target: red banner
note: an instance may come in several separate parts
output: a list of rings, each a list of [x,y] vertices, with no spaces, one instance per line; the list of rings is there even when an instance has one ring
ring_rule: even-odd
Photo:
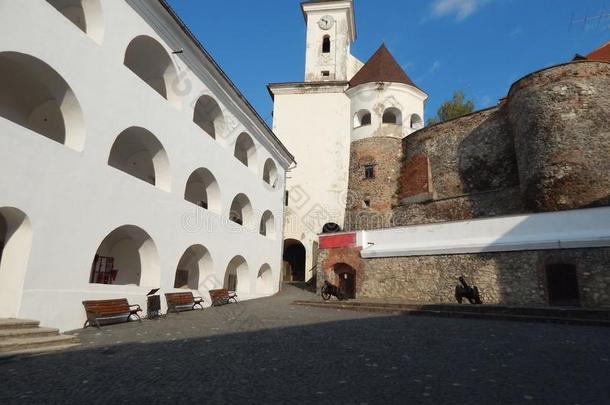
[[[330,249],[346,247],[351,247],[356,246],[357,238],[357,233],[351,233],[349,234],[325,235],[319,237],[319,245],[320,249]]]

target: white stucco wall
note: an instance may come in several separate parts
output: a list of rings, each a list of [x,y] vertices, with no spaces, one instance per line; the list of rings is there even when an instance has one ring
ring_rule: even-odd
[[[322,87],[293,87],[271,88],[275,95],[274,114],[274,131],[280,139],[297,158],[298,166],[287,173],[287,189],[289,193],[289,205],[286,210],[285,239],[295,239],[302,242],[307,251],[306,268],[306,280],[312,276],[311,270],[314,265],[312,255],[312,247],[324,225],[331,222],[343,226],[348,185],[350,116],[350,103],[344,92],[344,85]]]
[[[346,81],[350,79],[349,73],[353,72],[353,61],[350,54],[351,45],[355,39],[355,24],[353,18],[353,4],[349,1],[335,1],[337,2],[305,4],[303,8],[307,21],[306,61],[305,74],[305,81],[310,82],[326,80]],[[321,29],[318,23],[322,17],[331,16],[334,20],[334,25],[329,29]],[[331,48],[330,53],[321,53],[324,36],[330,36]],[[323,76],[322,71],[328,71],[330,76]]]
[[[367,83],[348,90],[347,94],[351,101],[352,130],[351,135],[352,141],[357,141],[375,135],[399,136],[404,137],[414,132],[422,127],[411,128],[411,120],[414,114],[423,122],[425,101],[428,96],[420,90],[412,86],[396,83]],[[386,125],[382,123],[383,113],[390,108],[395,109],[400,112],[401,126],[398,133],[392,129],[384,130]],[[367,111],[371,113],[371,124],[364,126],[355,126],[354,118],[360,111]]]
[[[275,235],[281,235],[285,170],[290,163],[285,154],[280,153],[261,124],[256,122],[238,99],[206,64],[199,64],[196,50],[156,1],[132,1],[141,12],[124,0],[103,1],[99,3],[103,26],[90,35],[84,33],[45,1],[0,0],[0,53],[13,51],[39,58],[57,72],[70,86],[82,110],[84,140],[81,151],[55,142],[0,116],[0,207],[14,207],[26,213],[31,232],[31,249],[19,253],[28,257],[24,275],[1,262],[0,279],[23,285],[21,298],[5,294],[0,285],[0,317],[13,316],[40,320],[42,324],[66,330],[82,326],[85,316],[81,301],[91,299],[124,298],[145,308],[146,293],[153,288],[161,288],[160,293],[172,291],[177,266],[185,251],[192,245],[203,245],[210,253],[214,279],[222,283],[229,262],[238,255],[247,260],[248,275],[239,280],[242,300],[278,292],[281,267],[282,237],[271,238],[260,235],[258,225],[264,211],[269,210],[275,215]],[[117,286],[89,284],[91,265],[99,245],[111,231],[125,225],[135,225],[149,234],[157,251],[159,274],[143,277],[140,286]],[[168,185],[163,190],[107,165],[112,145],[121,131],[137,125],[151,132],[163,146],[168,162]],[[125,49],[132,39],[145,34],[159,41],[168,53],[183,48],[185,53],[171,58],[180,79],[172,87],[177,103],[164,99],[123,64]],[[221,211],[218,215],[183,200],[187,179],[200,166],[209,169],[216,178],[220,189]],[[193,107],[202,94],[211,94],[221,107],[229,128],[224,136],[213,139],[193,123]],[[231,202],[239,192],[247,195],[253,207],[255,223],[249,230],[228,222]],[[256,149],[254,169],[246,167],[233,156],[233,144],[242,131],[252,136]],[[263,166],[269,157],[275,161],[280,181],[275,189],[263,182]],[[271,287],[257,279],[261,268],[271,268],[273,277],[265,276]],[[208,300],[206,279],[202,277],[199,292]]]
[[[604,247],[610,246],[610,207],[537,214],[512,216],[406,227],[400,227],[382,230],[359,232],[359,242],[363,249],[361,253],[363,258],[371,258],[438,255],[514,251]]]

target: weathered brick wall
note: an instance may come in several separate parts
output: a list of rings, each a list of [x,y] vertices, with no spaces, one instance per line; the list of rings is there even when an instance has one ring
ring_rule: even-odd
[[[400,172],[402,158],[401,141],[398,137],[382,136],[377,136],[352,142],[350,154],[349,189],[345,222],[346,231],[354,230],[375,229],[387,227],[392,214],[392,209],[396,202],[396,186]],[[365,178],[365,165],[374,165],[375,176],[372,180]],[[365,206],[365,201],[370,202],[370,207]]]
[[[418,131],[405,139],[403,143],[404,160],[397,187],[398,203],[393,209],[392,226],[411,225],[536,212],[544,212],[610,205],[610,72],[610,63],[585,61],[556,66],[527,76],[514,84],[507,100],[499,106]]]
[[[519,213],[525,211],[518,188],[519,180],[513,140],[507,122],[506,107],[500,106],[424,129],[406,138],[403,143],[404,159],[398,188],[399,204],[394,208],[392,225],[397,226],[441,222]]]
[[[526,211],[522,201],[521,192],[518,186],[507,189],[452,198],[441,200],[437,200],[414,204],[403,204],[394,208],[390,226],[404,226],[418,224],[427,224],[466,220],[476,218],[481,218],[508,215],[517,215]]]
[[[509,117],[513,130],[518,159],[521,186],[528,208],[538,212],[544,212],[607,205],[610,203],[610,63],[585,61],[560,66],[534,73],[516,82],[511,89],[508,103]]]
[[[567,263],[576,265],[582,305],[591,308],[610,307],[610,273],[607,268],[610,258],[610,248],[548,251],[513,252],[476,254],[374,259],[363,260],[363,268],[359,285],[358,298],[392,298],[425,303],[455,303],[454,293],[458,276],[465,275],[469,284],[478,286],[486,304],[527,305],[547,305],[545,265],[557,263]]]
[[[335,266],[345,264],[354,269],[356,274],[356,291],[357,297],[360,293],[361,285],[361,280],[364,280],[363,261],[360,256],[361,247],[343,247],[341,248],[325,249],[321,250],[318,256],[316,277],[317,281],[317,291],[319,292],[325,281],[328,281],[334,285],[338,286],[339,284],[336,274],[334,272]]]

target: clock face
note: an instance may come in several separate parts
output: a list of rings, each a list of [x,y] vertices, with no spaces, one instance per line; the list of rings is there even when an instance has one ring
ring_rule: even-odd
[[[318,23],[318,24],[322,30],[328,30],[332,28],[335,22],[334,18],[331,16],[327,15],[323,17],[322,17]]]

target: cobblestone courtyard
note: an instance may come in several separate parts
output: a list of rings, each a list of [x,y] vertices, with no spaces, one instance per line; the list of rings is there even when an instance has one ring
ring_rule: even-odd
[[[277,297],[172,316],[162,320],[111,326],[98,331],[94,327],[80,333],[82,346],[71,351],[37,357],[8,359],[0,361],[0,404],[142,403],[325,403],[372,404],[377,403],[432,404],[610,404],[610,329],[492,321],[393,316],[291,306],[292,300],[312,298],[309,294],[294,287],[287,287]]]

